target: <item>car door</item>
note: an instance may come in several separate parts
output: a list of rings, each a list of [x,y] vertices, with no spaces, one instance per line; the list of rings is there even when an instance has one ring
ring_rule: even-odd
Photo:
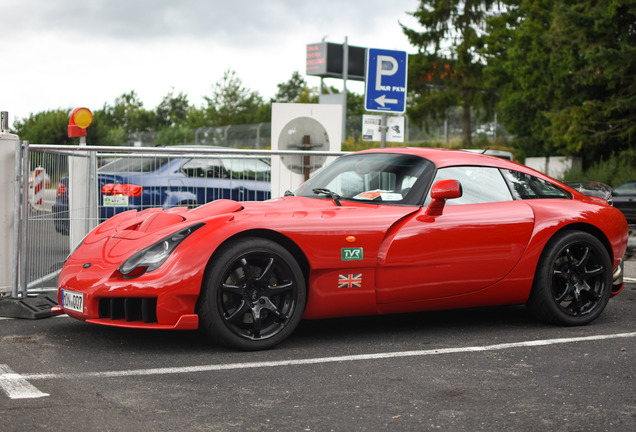
[[[505,181],[496,168],[470,167],[468,174],[456,168],[437,175],[435,181],[448,178],[457,178],[462,185],[463,193],[462,198],[448,201],[439,217],[426,215],[426,206],[421,209],[417,216],[409,218],[384,244],[377,272],[376,287],[377,300],[379,304],[414,301],[461,295],[485,288],[500,280],[513,269],[525,250],[534,226],[534,216],[530,207],[522,200],[513,200]]]

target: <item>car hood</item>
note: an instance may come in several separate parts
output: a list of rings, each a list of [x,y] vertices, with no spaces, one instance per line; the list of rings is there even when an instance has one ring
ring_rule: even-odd
[[[168,235],[181,228],[199,223],[209,223],[215,221],[236,221],[249,219],[254,221],[254,227],[284,227],[300,219],[311,220],[331,220],[338,225],[343,218],[350,223],[352,216],[355,220],[357,215],[366,218],[375,217],[380,213],[391,213],[398,218],[416,211],[419,207],[403,206],[393,206],[365,203],[342,202],[342,206],[337,206],[331,199],[316,199],[300,197],[285,197],[259,202],[239,202],[225,199],[217,200],[190,210],[184,207],[178,207],[165,210],[153,208],[140,211],[132,210],[115,215],[100,225],[87,236],[87,241],[99,237],[109,237],[117,239],[138,240],[145,238],[159,239],[161,235]],[[378,212],[371,211],[378,208]]]

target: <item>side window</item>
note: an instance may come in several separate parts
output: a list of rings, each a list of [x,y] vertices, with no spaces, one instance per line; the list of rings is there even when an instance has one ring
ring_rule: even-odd
[[[187,177],[207,178],[227,178],[228,174],[221,163],[220,159],[192,159],[182,166],[182,170]]]
[[[451,179],[459,181],[462,187],[462,196],[456,199],[448,200],[447,205],[471,204],[506,201],[511,201],[513,198],[507,185],[498,168],[469,166],[461,166],[459,167],[451,167],[439,169],[436,173],[433,184],[441,180]],[[430,190],[425,203],[427,206],[430,202]]]
[[[528,174],[509,170],[502,170],[507,180],[511,186],[516,199],[528,199],[555,198],[570,199],[571,197],[569,193],[548,182]]]

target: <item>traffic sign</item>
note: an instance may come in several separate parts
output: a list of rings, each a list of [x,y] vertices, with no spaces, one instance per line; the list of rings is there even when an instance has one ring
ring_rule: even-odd
[[[365,91],[365,110],[372,111],[404,113],[406,104],[407,64],[407,53],[403,51],[388,50],[369,48],[367,58],[366,80]]]

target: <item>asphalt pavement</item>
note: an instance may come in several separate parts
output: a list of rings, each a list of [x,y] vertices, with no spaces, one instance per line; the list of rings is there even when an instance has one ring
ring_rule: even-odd
[[[627,286],[592,324],[580,327],[562,327],[537,323],[522,306],[502,307],[312,321],[304,321],[290,338],[272,350],[250,353],[233,351],[213,345],[199,332],[146,331],[105,327],[83,323],[65,316],[36,320],[1,319],[0,324],[0,429],[7,432],[74,429],[97,431],[418,431],[427,430],[472,431],[480,430],[551,431],[636,431],[636,261],[626,262]]]

